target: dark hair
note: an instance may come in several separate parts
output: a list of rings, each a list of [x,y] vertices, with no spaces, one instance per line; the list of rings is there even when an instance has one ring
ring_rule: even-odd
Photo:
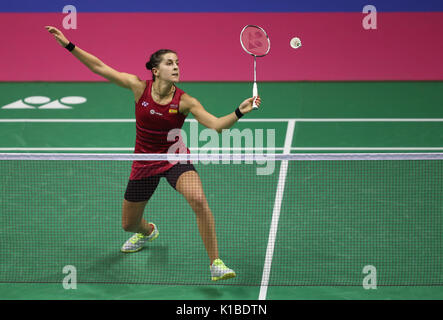
[[[168,49],[161,49],[155,52],[150,56],[150,60],[146,63],[146,68],[152,72],[152,70],[153,68],[157,68],[161,62],[162,60],[163,55],[168,53],[172,53],[176,54],[176,52],[172,50]],[[155,82],[155,75],[152,73],[152,78]]]

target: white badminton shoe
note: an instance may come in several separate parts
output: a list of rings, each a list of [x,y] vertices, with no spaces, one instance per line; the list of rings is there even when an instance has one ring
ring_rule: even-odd
[[[225,265],[222,260],[216,258],[210,266],[211,276],[212,281],[224,280],[236,277],[236,273]]]
[[[132,253],[140,251],[143,247],[145,243],[150,242],[154,240],[158,237],[159,233],[157,228],[155,224],[151,223],[149,224],[152,226],[153,230],[150,235],[146,236],[140,233],[136,233],[125,242],[121,249],[122,252],[127,253]]]

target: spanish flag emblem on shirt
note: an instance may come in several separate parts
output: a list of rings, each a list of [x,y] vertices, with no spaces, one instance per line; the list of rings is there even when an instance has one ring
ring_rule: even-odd
[[[176,109],[169,109],[169,113],[178,113],[178,110]]]

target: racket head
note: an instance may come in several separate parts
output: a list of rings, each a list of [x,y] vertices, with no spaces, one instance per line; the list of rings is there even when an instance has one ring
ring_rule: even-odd
[[[262,57],[267,55],[270,49],[270,41],[268,36],[265,30],[259,26],[253,25],[246,25],[243,29],[240,34],[240,42],[244,50],[251,55],[258,57]]]

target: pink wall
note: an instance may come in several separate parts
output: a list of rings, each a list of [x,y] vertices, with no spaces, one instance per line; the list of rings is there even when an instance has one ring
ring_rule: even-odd
[[[443,80],[443,12],[429,13],[378,13],[378,29],[369,31],[363,29],[362,24],[363,13],[106,13],[78,13],[78,30],[63,30],[69,39],[83,49],[97,56],[117,70],[136,74],[142,78],[151,77],[143,67],[151,52],[164,47],[177,50],[181,61],[182,81],[251,81],[253,58],[242,51],[239,41],[239,33],[245,24],[258,24],[266,29],[271,39],[271,50],[268,56],[258,59],[258,81],[339,80]],[[0,81],[104,81],[101,77],[94,75],[57,44],[43,27],[51,24],[61,29],[63,17],[62,13],[27,14],[1,13],[0,18],[0,35],[2,43],[0,54]],[[290,48],[289,41],[294,35],[301,38],[304,47],[297,50]]]

